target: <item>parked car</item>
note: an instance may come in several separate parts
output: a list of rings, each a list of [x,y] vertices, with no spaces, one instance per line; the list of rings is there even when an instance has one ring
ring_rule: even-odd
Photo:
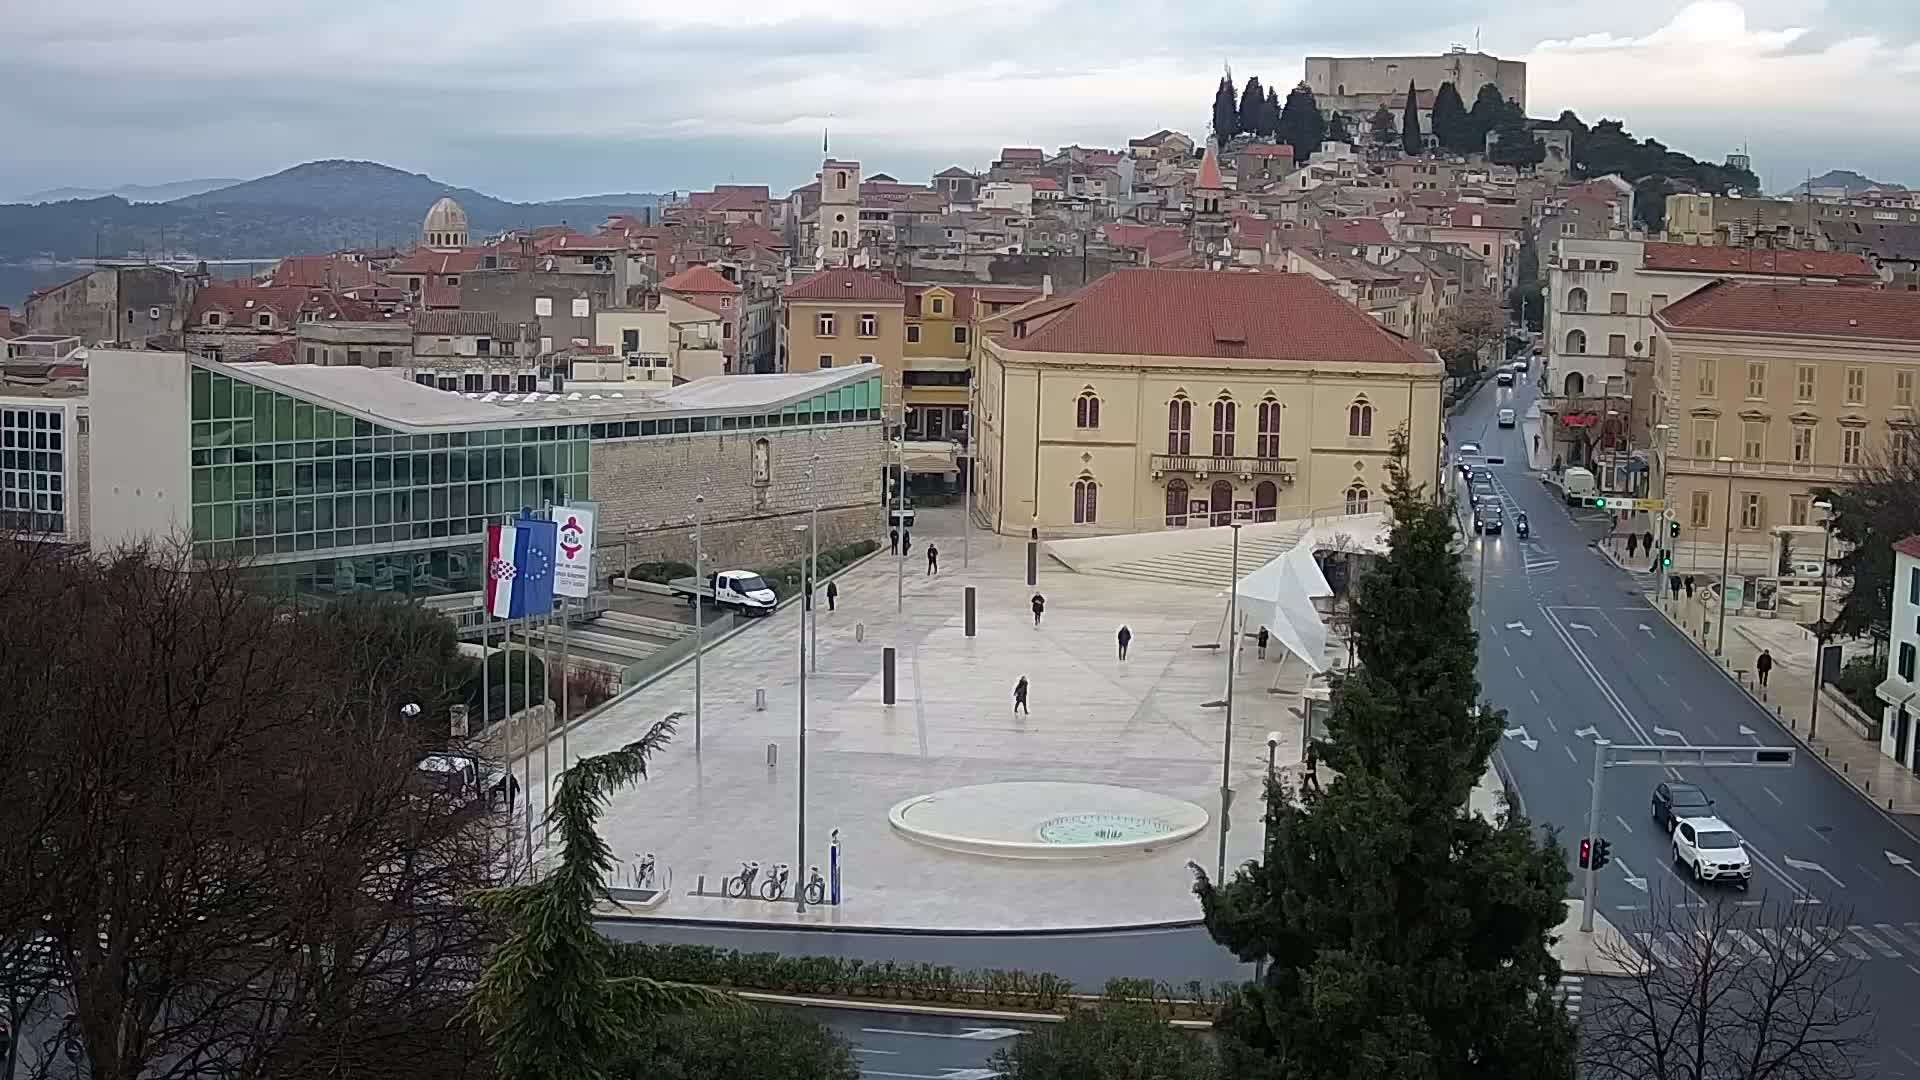
[[[1513,372],[1509,370],[1501,370],[1496,376],[1496,383],[1500,386],[1513,386],[1515,381],[1515,377]]]
[[[1697,883],[1731,882],[1744,889],[1750,885],[1752,874],[1752,863],[1738,835],[1718,817],[1683,817],[1678,820],[1673,831],[1673,856],[1675,863],[1690,870]]]
[[[1677,819],[1687,817],[1704,817],[1712,814],[1713,801],[1697,786],[1682,782],[1662,782],[1654,788],[1652,796],[1652,813],[1655,823],[1665,831],[1670,831]]]

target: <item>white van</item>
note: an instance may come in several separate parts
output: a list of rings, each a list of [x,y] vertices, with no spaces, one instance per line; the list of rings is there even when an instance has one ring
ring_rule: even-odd
[[[1567,502],[1571,505],[1580,503],[1584,500],[1589,500],[1597,494],[1597,483],[1593,474],[1583,467],[1574,466],[1564,469],[1563,480],[1564,490]]]
[[[1501,428],[1512,428],[1516,426],[1517,415],[1514,408],[1502,408],[1497,411],[1497,425]]]

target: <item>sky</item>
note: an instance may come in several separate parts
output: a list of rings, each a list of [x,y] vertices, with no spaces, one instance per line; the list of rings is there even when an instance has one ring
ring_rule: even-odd
[[[780,193],[813,177],[826,130],[834,154],[910,181],[955,163],[984,168],[1002,145],[1110,145],[1168,126],[1201,136],[1222,65],[1285,89],[1300,78],[1303,56],[1442,52],[1454,42],[1529,63],[1529,114],[1620,117],[1634,133],[1713,161],[1746,144],[1769,191],[1835,167],[1920,186],[1920,111],[1908,107],[1920,80],[1920,0],[1265,0],[950,0],[934,5],[878,0],[740,0],[711,7],[646,0],[464,0],[460,4],[335,0],[0,0],[6,59],[0,74],[0,200],[58,186],[108,187],[216,176],[248,178],[321,157],[371,159],[516,201],[765,181]]]

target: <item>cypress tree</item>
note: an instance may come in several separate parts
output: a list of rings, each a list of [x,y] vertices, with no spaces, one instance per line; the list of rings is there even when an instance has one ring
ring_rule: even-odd
[[[1271,137],[1277,136],[1279,119],[1282,111],[1282,106],[1276,89],[1268,86],[1266,100],[1262,114],[1263,124],[1259,132],[1262,136]]]
[[[1326,133],[1325,120],[1310,89],[1302,82],[1289,93],[1276,125],[1278,140],[1292,146],[1296,163],[1307,161],[1320,147]]]
[[[1336,111],[1327,119],[1326,141],[1351,144],[1353,139],[1344,114]]]
[[[1269,127],[1264,118],[1266,96],[1258,76],[1252,76],[1246,82],[1239,98],[1236,131],[1242,134],[1259,134]]]
[[[1523,816],[1509,810],[1492,823],[1462,808],[1501,736],[1505,714],[1479,702],[1471,587],[1451,548],[1456,532],[1449,504],[1432,501],[1406,476],[1404,432],[1394,437],[1389,552],[1359,579],[1353,599],[1353,633],[1359,664],[1336,679],[1321,759],[1337,774],[1324,789],[1291,794],[1277,781],[1268,787],[1265,855],[1218,886],[1199,873],[1196,887],[1210,934],[1244,961],[1267,960],[1266,976],[1231,997],[1215,1027],[1232,1076],[1324,1080],[1393,1076],[1440,1080],[1572,1080],[1575,1029],[1554,995],[1561,969],[1548,950],[1548,935],[1564,916],[1570,874],[1557,841],[1539,839]]]
[[[1235,90],[1230,74],[1222,76],[1217,88],[1212,111],[1213,136],[1217,144],[1223,145],[1236,134],[1238,119]]]
[[[1454,85],[1450,82],[1443,82],[1437,90],[1431,118],[1433,133],[1441,146],[1456,153],[1472,153],[1470,128],[1465,107]]]
[[[1477,153],[1484,149],[1487,134],[1496,128],[1506,111],[1507,102],[1496,85],[1486,82],[1478,91],[1475,102],[1468,114],[1469,139],[1473,144]]]
[[[1424,149],[1424,140],[1419,117],[1417,87],[1410,81],[1403,111],[1401,133],[1403,151],[1409,155],[1420,155]]]
[[[1383,102],[1370,117],[1369,124],[1374,144],[1383,145],[1398,139],[1399,134],[1394,116]]]

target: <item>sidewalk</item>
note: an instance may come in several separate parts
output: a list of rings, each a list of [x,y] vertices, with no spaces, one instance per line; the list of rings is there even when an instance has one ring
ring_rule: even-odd
[[[1920,815],[1920,778],[1882,753],[1877,743],[1860,736],[1835,706],[1823,701],[1815,737],[1808,737],[1812,695],[1815,642],[1811,634],[1791,619],[1735,615],[1726,620],[1724,654],[1717,662],[1753,698],[1771,711],[1796,741],[1821,759],[1856,790],[1882,809],[1899,816],[1900,823],[1911,830],[1920,825],[1911,815]],[[1699,645],[1705,655],[1711,656],[1720,632],[1717,626],[1711,639],[1704,634],[1712,613],[1703,591],[1690,600],[1683,595],[1676,604],[1666,592],[1649,593],[1655,607]],[[1766,688],[1756,686],[1755,661],[1762,648],[1770,651],[1775,662]]]

